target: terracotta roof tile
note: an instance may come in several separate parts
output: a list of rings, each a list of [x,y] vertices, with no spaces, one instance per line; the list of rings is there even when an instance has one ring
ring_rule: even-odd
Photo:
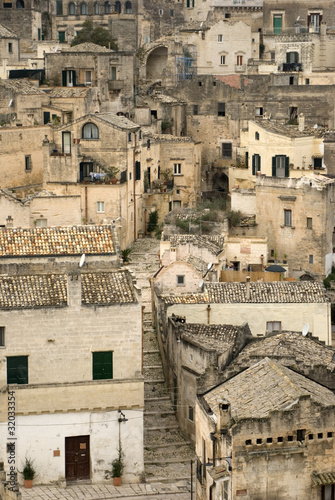
[[[100,254],[110,254],[114,253],[113,237],[110,226],[104,225],[99,226],[50,227],[40,228],[11,228],[0,231],[0,257],[33,257],[55,255],[80,255],[84,253],[89,255]]]
[[[179,331],[182,339],[188,340],[208,349],[213,349],[219,352],[224,352],[235,344],[236,338],[241,330],[240,327],[232,325],[210,325],[186,323],[179,326]]]
[[[125,270],[119,270],[121,271],[106,273],[92,273],[82,274],[82,305],[107,305],[127,303],[132,303],[137,301],[132,284],[129,272]]]

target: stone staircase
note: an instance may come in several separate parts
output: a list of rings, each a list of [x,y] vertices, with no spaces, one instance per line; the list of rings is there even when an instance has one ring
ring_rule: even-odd
[[[171,482],[181,482],[186,486],[190,487],[191,477],[191,460],[194,460],[194,449],[181,433],[173,408],[166,385],[155,331],[152,325],[151,308],[151,291],[148,279],[159,269],[159,262],[158,258],[159,244],[158,240],[145,239],[136,241],[133,247],[130,269],[134,271],[139,285],[142,290],[142,299],[144,308],[144,367],[145,389],[144,434],[144,459],[146,480],[151,483],[156,481]]]

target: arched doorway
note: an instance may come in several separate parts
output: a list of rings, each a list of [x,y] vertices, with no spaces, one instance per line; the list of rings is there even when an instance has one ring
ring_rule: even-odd
[[[212,191],[216,191],[218,196],[225,196],[228,194],[229,190],[229,179],[227,175],[225,173],[221,172],[217,172],[213,175],[212,182]]]
[[[167,61],[168,51],[167,47],[158,47],[152,51],[148,57],[146,67],[146,79],[151,80],[161,79],[164,69],[165,71]]]

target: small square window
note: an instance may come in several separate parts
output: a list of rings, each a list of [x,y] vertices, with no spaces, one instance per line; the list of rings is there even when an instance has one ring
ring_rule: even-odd
[[[283,441],[283,437],[278,437],[277,440],[278,443],[282,443]]]
[[[333,433],[331,432],[327,432],[327,438],[332,438],[333,437]]]
[[[180,195],[180,189],[177,189],[176,192],[177,195]]]
[[[198,111],[199,111],[198,105],[193,105],[193,115],[198,115]]]
[[[225,13],[225,18],[227,19],[231,18],[231,13]]]
[[[263,116],[263,107],[256,107],[255,111],[255,115],[258,116]]]
[[[314,257],[312,256],[314,255],[309,255],[309,264],[313,264]]]
[[[193,422],[194,420],[194,410],[192,406],[189,406],[188,409],[188,419]]]
[[[309,434],[308,438],[309,440],[313,440],[314,439],[314,435],[313,434]]]
[[[219,102],[218,103],[218,116],[225,116],[225,103]]]
[[[223,42],[223,36],[224,35],[220,34],[218,36],[218,42],[221,43]]]
[[[323,433],[318,433],[317,437],[319,438],[317,439],[322,439],[323,437]]]
[[[291,435],[292,436],[288,436],[287,440],[289,441],[287,442],[292,442],[293,440],[293,436]]]
[[[248,446],[252,445],[252,440],[250,439],[248,440],[247,441],[246,439],[245,444]]]
[[[274,441],[273,440],[270,436],[270,438],[267,438],[267,443],[270,444]]]
[[[261,438],[257,438],[256,440],[256,444],[262,444],[262,439]]]
[[[104,201],[98,201],[97,204],[97,212],[100,213],[104,213],[105,211],[105,206]]]
[[[0,347],[4,347],[5,345],[5,327],[0,327]]]
[[[271,321],[266,323],[266,328],[267,332],[271,333],[272,332],[281,332],[282,328],[281,323],[280,321]]]
[[[185,276],[183,275],[177,275],[177,286],[184,286],[185,284]]]
[[[308,229],[312,229],[313,225],[312,224],[312,218],[308,217],[307,218],[306,226]]]

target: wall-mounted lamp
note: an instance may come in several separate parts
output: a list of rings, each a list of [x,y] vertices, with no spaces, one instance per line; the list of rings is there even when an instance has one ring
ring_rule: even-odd
[[[215,460],[225,460],[228,464],[228,471],[232,471],[231,461],[232,457],[217,457],[219,458],[215,458]],[[208,458],[207,463],[204,465],[207,467],[213,467],[214,465],[213,459]]]
[[[117,411],[121,414],[120,415],[118,419],[118,421],[119,423],[128,421],[128,419],[126,418],[124,413],[120,410]]]

